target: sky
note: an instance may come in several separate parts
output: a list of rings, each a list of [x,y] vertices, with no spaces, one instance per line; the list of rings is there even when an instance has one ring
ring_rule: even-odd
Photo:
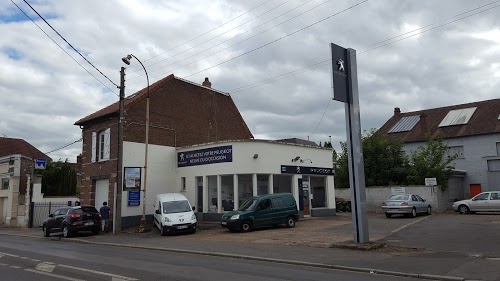
[[[300,138],[322,143],[331,140],[337,150],[346,138],[345,104],[332,100],[332,89],[330,43],[356,49],[361,123],[363,132],[379,128],[393,115],[395,106],[406,112],[498,98],[500,91],[500,1],[488,0],[369,0],[256,0],[252,1],[206,0],[161,1],[25,0],[64,38],[66,42],[22,0],[0,1],[0,125],[0,137],[24,139],[55,160],[76,161],[76,156],[81,153],[81,130],[74,122],[118,100],[119,69],[124,65],[121,58],[131,53],[143,62],[152,83],[170,74],[198,83],[209,77],[213,88],[230,94],[256,139]],[[126,96],[147,86],[144,70],[133,60],[126,70]],[[19,6],[33,21],[28,18],[15,4]],[[67,42],[81,53],[75,52]]]

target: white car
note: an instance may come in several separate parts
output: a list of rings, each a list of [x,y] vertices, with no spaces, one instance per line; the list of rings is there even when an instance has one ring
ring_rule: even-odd
[[[153,205],[155,209],[154,219],[154,223],[160,230],[162,237],[168,233],[181,232],[195,233],[197,225],[196,215],[194,213],[195,207],[192,208],[187,198],[183,195],[179,193],[165,193],[157,195]]]
[[[452,206],[454,211],[459,212],[462,214],[465,214],[477,212],[500,212],[500,191],[492,191],[490,192],[483,192],[477,195],[470,199],[454,202]]]

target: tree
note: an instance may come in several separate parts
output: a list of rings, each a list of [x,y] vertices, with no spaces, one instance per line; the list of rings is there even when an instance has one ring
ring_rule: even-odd
[[[51,162],[47,163],[46,169],[40,172],[42,176],[42,192],[46,196],[66,196],[77,195],[77,177],[76,172],[71,165],[67,160],[63,162],[59,160],[60,161],[55,162]]]
[[[410,166],[408,176],[408,180],[410,184],[416,184],[421,185],[425,182],[425,178],[435,178],[442,189],[446,189],[448,185],[448,180],[454,167],[450,164],[459,156],[455,155],[446,158],[448,147],[443,143],[442,139],[428,139],[425,145],[412,152],[410,158]]]

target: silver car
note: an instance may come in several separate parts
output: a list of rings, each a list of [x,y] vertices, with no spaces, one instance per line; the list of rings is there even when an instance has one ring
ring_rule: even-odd
[[[487,211],[496,212],[500,212],[500,191],[493,191],[491,192],[483,192],[470,199],[454,202],[452,206],[454,211],[460,212],[461,214],[465,214],[477,212],[489,212]]]
[[[401,194],[399,195],[393,195],[388,199],[382,203],[382,208],[387,218],[391,218],[393,214],[402,214],[413,217],[416,217],[418,213],[425,213],[429,215],[433,212],[430,204],[428,203],[418,195],[410,194]]]

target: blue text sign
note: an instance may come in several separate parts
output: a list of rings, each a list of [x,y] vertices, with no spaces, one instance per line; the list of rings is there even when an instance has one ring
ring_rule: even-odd
[[[232,146],[230,145],[228,146],[222,146],[204,149],[189,151],[182,152],[178,152],[177,162],[179,167],[183,167],[210,164],[228,162],[232,162]]]
[[[331,168],[310,167],[300,166],[295,166],[281,165],[281,173],[284,174],[303,174],[324,175],[333,175],[334,173],[333,169]]]
[[[140,191],[128,191],[128,206],[139,206],[140,204]]]

